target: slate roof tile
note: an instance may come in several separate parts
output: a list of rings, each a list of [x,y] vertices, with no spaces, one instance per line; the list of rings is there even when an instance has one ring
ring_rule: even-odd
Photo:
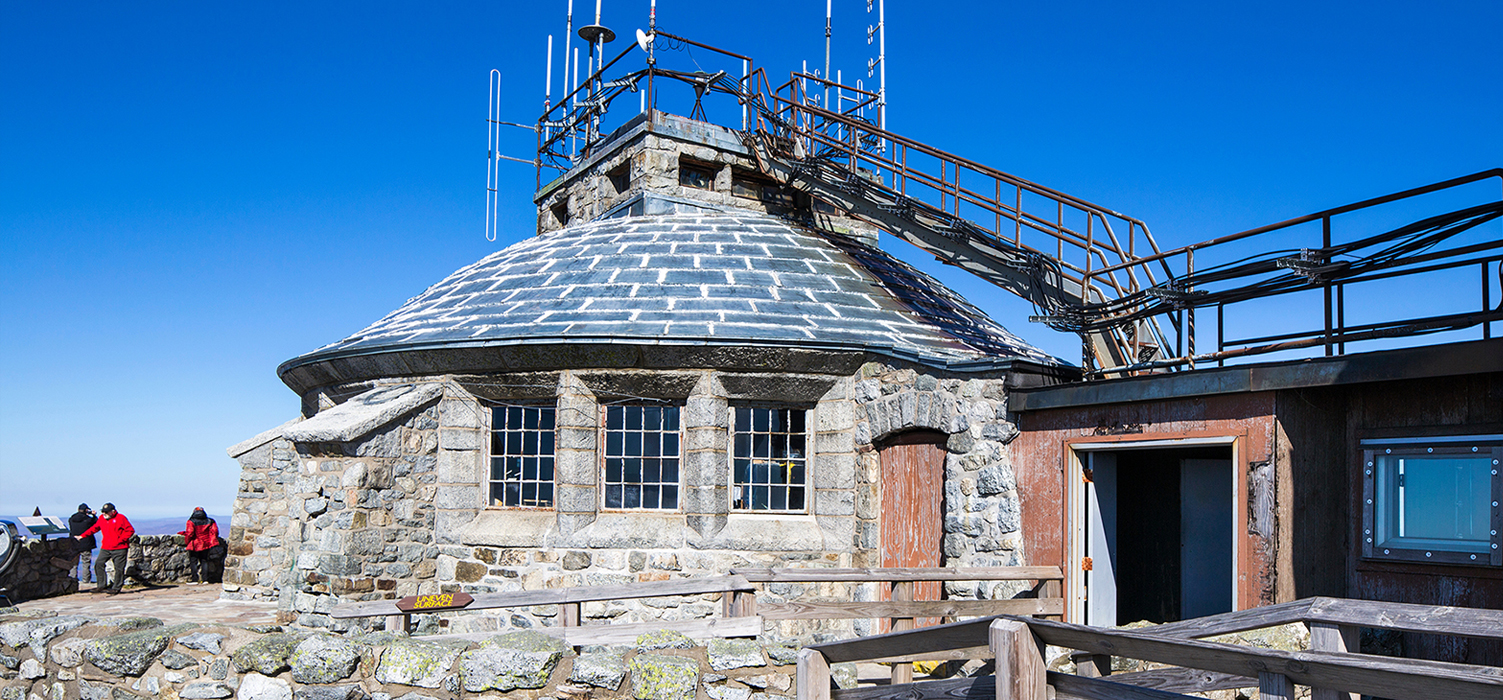
[[[675,215],[615,218],[573,226],[515,244],[458,271],[353,336],[285,363],[283,369],[345,356],[403,350],[412,345],[568,341],[629,341],[807,344],[895,352],[939,363],[1020,357],[1052,365],[1060,362],[1022,341],[936,281],[880,251],[837,236],[827,237],[771,217],[740,212],[721,215]]]

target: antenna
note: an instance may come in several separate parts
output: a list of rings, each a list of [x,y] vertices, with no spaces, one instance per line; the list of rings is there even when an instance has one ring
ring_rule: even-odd
[[[572,19],[573,0],[568,0],[564,50],[564,64],[563,79],[565,84],[560,95],[570,95],[577,86],[577,65],[574,70],[575,80],[571,84],[570,77],[570,45],[573,32]],[[577,51],[574,55],[577,62]]]
[[[826,0],[825,45],[825,56],[824,69],[821,77],[824,81],[824,87],[822,93],[821,107],[829,110],[828,92],[831,67],[831,28],[832,0]],[[838,104],[835,111],[839,110]]]
[[[500,126],[500,96],[501,76],[499,70],[493,69],[490,74],[490,96],[488,100],[488,138],[489,144],[487,170],[487,193],[485,234],[487,241],[495,242],[497,236],[499,189],[499,164],[502,160],[499,156]]]
[[[868,27],[868,45],[872,44],[874,34],[878,41],[878,57],[874,60],[868,60],[868,77],[871,77],[873,68],[880,66],[877,106],[878,116],[877,127],[885,131],[887,127],[885,119],[887,104],[885,50],[885,0],[875,0],[878,16],[877,25]],[[867,0],[867,12],[871,13],[874,0]],[[881,152],[885,152],[888,144],[884,138],[880,146]]]

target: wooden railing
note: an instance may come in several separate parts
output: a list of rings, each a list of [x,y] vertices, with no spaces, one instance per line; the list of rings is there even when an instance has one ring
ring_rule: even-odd
[[[728,576],[496,593],[477,593],[465,611],[544,605],[559,605],[559,626],[538,629],[575,645],[631,642],[641,632],[664,629],[678,630],[692,637],[753,637],[761,634],[763,620],[889,619],[894,630],[912,629],[915,618],[1011,614],[1059,617],[1063,613],[1062,574],[1058,567],[996,567],[936,568],[814,568],[732,569]],[[708,595],[721,595],[722,617],[696,620],[581,626],[581,603],[660,597]],[[891,601],[758,602],[756,583],[815,583],[878,584],[887,587]],[[925,581],[1031,581],[1033,597],[991,600],[913,600],[913,584]],[[397,607],[395,599],[339,604],[329,614],[335,620],[385,616],[387,629],[410,632],[412,614]],[[894,665],[894,682],[911,681],[911,664]]]
[[[808,647],[799,653],[798,700],[929,700],[994,697],[998,700],[1043,700],[1047,697],[1161,699],[1190,697],[1180,693],[1258,686],[1261,699],[1293,700],[1295,683],[1313,687],[1312,700],[1355,700],[1357,694],[1391,698],[1503,698],[1503,669],[1455,663],[1371,656],[1355,653],[1360,627],[1503,640],[1503,611],[1414,605],[1327,598],[1311,598],[1284,604],[1235,612],[1138,630],[1103,629],[1034,618],[1001,616]],[[831,691],[829,666],[834,663],[967,650],[975,652],[981,646],[995,662],[995,675],[868,688]],[[1311,650],[1292,652],[1207,642],[1199,638],[1286,624],[1301,621],[1311,628]],[[1045,644],[1086,652],[1077,658],[1078,676],[1047,671],[1042,653]],[[1176,666],[1171,668],[1109,676],[1112,655]]]
[[[728,576],[641,582],[613,585],[573,587],[512,592],[473,594],[473,602],[462,609],[466,611],[542,605],[559,605],[560,626],[538,629],[574,645],[628,643],[644,632],[665,629],[676,630],[695,637],[754,637],[762,632],[761,617],[734,614],[730,607],[736,593],[752,593],[755,589],[744,577]],[[700,595],[722,594],[724,617],[704,619],[582,627],[580,605],[587,602]],[[411,628],[411,614],[398,608],[394,599],[337,605],[329,615],[336,619],[345,619],[382,616],[387,618],[387,629],[408,632]]]
[[[1036,567],[921,567],[899,568],[792,568],[770,569],[735,568],[730,571],[754,583],[838,583],[859,584],[874,583],[887,586],[889,600],[881,601],[758,603],[755,592],[734,593],[736,614],[757,615],[769,620],[808,619],[888,619],[894,632],[913,629],[916,618],[1011,615],[1060,617],[1063,613],[1062,572],[1058,567]],[[978,600],[913,600],[915,583],[929,581],[1034,581],[1033,597]],[[912,664],[895,662],[892,668],[892,683],[906,683],[912,681]]]

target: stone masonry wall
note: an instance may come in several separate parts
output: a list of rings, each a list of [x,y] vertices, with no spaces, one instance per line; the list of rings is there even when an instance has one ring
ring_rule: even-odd
[[[76,542],[67,536],[43,541],[39,539],[29,539],[20,544],[16,559],[11,567],[0,579],[0,588],[7,588],[7,595],[14,602],[74,593],[78,590],[78,581],[74,577],[78,560]]]
[[[349,444],[294,444],[278,438],[246,454],[225,576],[226,597],[277,598],[281,622],[336,631],[381,625],[380,619],[334,620],[327,615],[340,600],[370,600],[445,592],[487,593],[720,575],[736,567],[878,567],[880,464],[877,443],[911,429],[933,429],[948,435],[944,491],[944,563],[953,566],[1004,566],[1024,563],[1008,442],[1017,432],[1006,417],[1005,378],[950,376],[915,368],[869,362],[854,377],[725,373],[701,370],[568,372],[446,380],[443,397]],[[682,512],[603,512],[598,498],[597,407],[622,395],[654,396],[653,391],[683,399]],[[812,407],[811,507],[805,516],[729,512],[727,412],[731,406],[774,399]],[[490,412],[485,403],[461,387],[467,380],[479,385],[557,386],[556,508],[552,509],[486,509]],[[415,618],[424,631],[483,633],[559,625],[555,605]],[[715,615],[719,602],[706,598],[589,603],[581,614],[590,623],[696,619]],[[781,642],[807,642],[874,632],[874,622],[862,621],[770,622],[763,639]],[[873,586],[775,584],[758,595],[763,600],[873,600],[883,594]],[[951,598],[1011,597],[1027,587],[1020,583],[947,585]]]
[[[695,642],[674,631],[643,634],[632,644],[575,649],[535,631],[515,631],[474,642],[453,639],[432,641],[383,633],[345,637],[258,627],[249,629],[216,625],[166,625],[153,618],[96,619],[80,616],[24,616],[11,609],[0,609],[0,697],[4,700],[208,700],[232,697],[243,700],[447,700],[485,696],[535,700],[546,697],[655,700],[780,700],[794,696],[796,649],[781,645],[763,646],[750,639]],[[854,683],[854,668],[837,666],[835,677],[845,686]]]

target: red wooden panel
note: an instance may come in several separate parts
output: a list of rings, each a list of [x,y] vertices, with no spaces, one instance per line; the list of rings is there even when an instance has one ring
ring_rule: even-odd
[[[920,432],[907,434],[880,450],[881,476],[881,567],[936,567],[942,565],[942,501],[944,478],[945,436],[939,433]],[[941,584],[937,582],[914,583],[913,600],[940,600]],[[914,621],[919,626],[938,624],[939,618],[924,618]]]

